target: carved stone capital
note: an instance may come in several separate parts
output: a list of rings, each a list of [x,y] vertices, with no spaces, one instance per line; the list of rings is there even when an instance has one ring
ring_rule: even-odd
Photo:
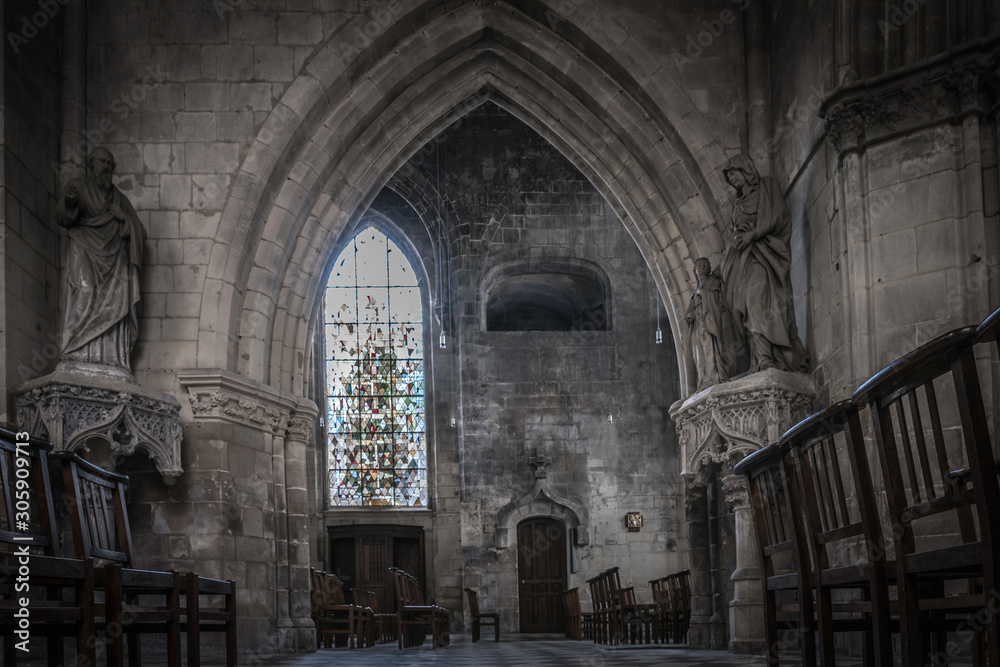
[[[294,416],[289,421],[286,439],[304,442],[308,442],[313,432],[314,421],[311,417]]]
[[[912,131],[957,121],[969,113],[982,114],[990,107],[991,86],[994,104],[1000,95],[1000,90],[993,82],[1000,57],[1000,42],[995,42],[988,52],[968,52],[926,67],[905,69],[872,79],[846,83],[835,90],[824,100],[819,113],[825,119],[832,144],[840,154],[863,149],[867,145],[897,132]]]
[[[783,432],[812,412],[815,393],[810,375],[791,373],[771,369],[707,388],[670,407],[670,414],[675,423],[681,445],[683,473],[696,485],[703,480],[705,470],[717,464],[733,464],[752,452],[778,440]]]
[[[741,475],[728,475],[722,479],[722,489],[724,500],[733,512],[742,509],[746,509],[750,507],[750,498],[748,482],[745,476]]]
[[[17,421],[20,427],[37,436],[51,440],[56,450],[71,451],[86,447],[87,440],[96,439],[107,442],[113,454],[130,457],[137,449],[146,451],[167,483],[172,483],[182,474],[181,453],[182,436],[179,419],[180,404],[173,396],[144,389],[133,382],[111,377],[90,375],[80,372],[58,371],[24,385],[16,394]]]
[[[188,396],[192,417],[196,419],[220,419],[258,428],[263,431],[281,437],[285,436],[293,414],[307,420],[307,415],[297,415],[300,410],[299,403],[304,400],[236,374],[220,370],[193,370],[180,372],[177,377]]]

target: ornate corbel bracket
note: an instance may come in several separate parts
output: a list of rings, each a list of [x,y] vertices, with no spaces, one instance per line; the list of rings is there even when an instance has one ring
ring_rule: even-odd
[[[113,455],[129,456],[139,449],[148,454],[167,483],[173,483],[182,474],[181,453],[182,436],[179,419],[180,404],[173,396],[144,389],[136,384],[115,378],[68,371],[59,371],[26,384],[16,394],[17,420],[20,427],[40,437],[51,440],[56,450],[72,451],[85,448],[88,441],[95,439],[107,443]]]
[[[670,413],[677,429],[681,446],[683,466],[682,474],[696,481],[705,481],[706,472],[717,464],[734,464],[750,453],[778,440],[783,432],[812,412],[815,393],[811,376],[771,369],[710,387],[671,407]]]

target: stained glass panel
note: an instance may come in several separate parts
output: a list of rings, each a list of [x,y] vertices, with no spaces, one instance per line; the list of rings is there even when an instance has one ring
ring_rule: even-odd
[[[427,506],[426,422],[424,392],[422,302],[415,272],[398,246],[373,227],[358,234],[336,260],[326,292],[326,353],[331,503],[335,506]]]

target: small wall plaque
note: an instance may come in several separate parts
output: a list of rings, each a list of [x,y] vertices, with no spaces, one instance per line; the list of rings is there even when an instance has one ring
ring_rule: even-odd
[[[641,513],[637,512],[629,512],[626,516],[626,525],[629,532],[639,532],[642,526],[643,518]]]

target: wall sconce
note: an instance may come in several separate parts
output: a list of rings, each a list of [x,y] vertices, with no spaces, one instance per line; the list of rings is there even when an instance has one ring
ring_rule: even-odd
[[[643,518],[641,513],[637,512],[629,512],[626,516],[626,525],[629,532],[639,532],[643,524]]]

